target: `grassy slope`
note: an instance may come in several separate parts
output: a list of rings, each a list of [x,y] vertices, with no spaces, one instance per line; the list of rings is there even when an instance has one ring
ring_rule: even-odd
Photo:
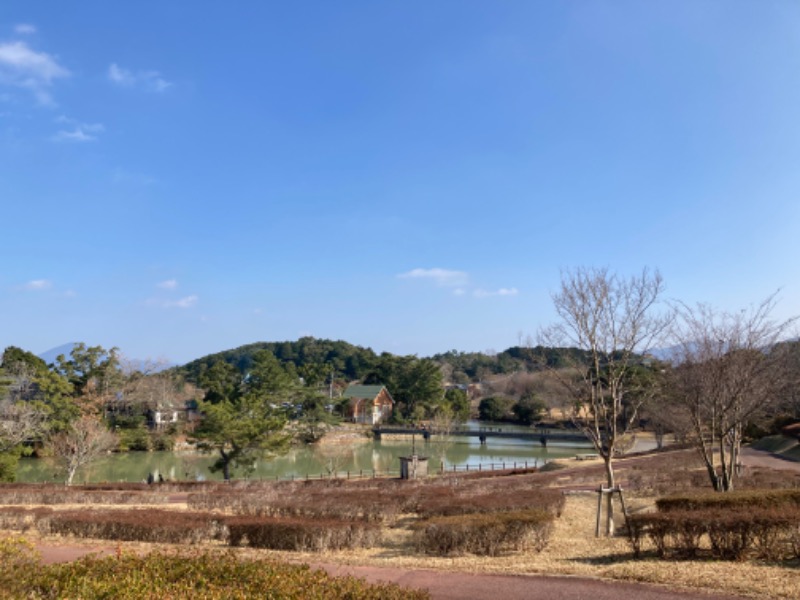
[[[792,437],[779,435],[765,437],[753,444],[753,448],[773,453],[795,461],[800,461],[800,441]]]

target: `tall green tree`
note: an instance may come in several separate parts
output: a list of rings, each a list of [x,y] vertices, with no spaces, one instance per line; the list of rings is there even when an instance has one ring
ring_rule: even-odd
[[[467,392],[464,390],[456,388],[451,388],[446,391],[444,397],[444,405],[450,412],[455,420],[462,423],[469,419],[471,407]]]
[[[285,430],[286,416],[279,406],[295,396],[297,389],[290,377],[270,351],[256,352],[251,370],[245,375],[240,392],[217,396],[214,402],[204,400],[201,404],[202,421],[194,433],[199,448],[217,453],[217,459],[212,467],[212,471],[221,471],[225,480],[229,480],[235,468],[251,469],[256,459],[286,451],[291,437]]]
[[[385,384],[397,404],[395,408],[395,418],[402,420],[417,420],[431,417],[442,404],[444,399],[444,390],[441,369],[437,363],[429,359],[420,359],[414,356],[395,356],[384,352],[379,358],[377,365],[365,379],[365,384]]]

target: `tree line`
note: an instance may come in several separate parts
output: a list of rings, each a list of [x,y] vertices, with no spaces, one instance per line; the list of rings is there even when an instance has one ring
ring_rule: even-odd
[[[461,383],[481,382],[484,397],[479,410],[483,418],[511,418],[531,424],[547,414],[571,421],[585,432],[605,462],[607,488],[617,486],[613,465],[616,455],[630,447],[635,432],[646,425],[660,437],[668,432],[697,447],[705,462],[711,485],[720,492],[734,489],[742,443],[760,427],[800,417],[797,383],[800,378],[800,344],[790,341],[794,319],[775,319],[775,296],[737,313],[663,300],[665,285],[659,273],[647,270],[628,278],[604,269],[585,268],[565,273],[553,300],[559,320],[523,343],[499,354],[450,352],[427,358],[380,353],[344,342],[305,337],[293,342],[256,343],[211,355],[170,370],[156,364],[126,362],[117,350],[80,344],[50,365],[21,348],[6,348],[0,366],[0,478],[10,479],[18,456],[35,448],[60,459],[70,480],[81,465],[107,449],[148,449],[160,442],[168,446],[175,429],[170,425],[153,435],[145,422],[160,411],[183,407],[195,416],[190,438],[201,448],[217,453],[217,466],[228,478],[233,468],[249,469],[258,456],[283,450],[292,439],[315,441],[347,409],[336,400],[348,383],[384,384],[397,402],[392,418],[398,422],[435,421],[442,430],[470,416],[470,401]]]

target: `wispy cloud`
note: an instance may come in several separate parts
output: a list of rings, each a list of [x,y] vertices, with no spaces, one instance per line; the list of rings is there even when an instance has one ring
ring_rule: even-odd
[[[173,308],[186,309],[194,307],[198,303],[199,299],[197,295],[191,295],[177,300],[171,301],[167,301],[163,303],[163,308]]]
[[[51,139],[58,142],[89,142],[98,140],[97,135],[105,130],[103,125],[99,123],[84,123],[72,118],[61,115],[54,120],[57,123],[67,127],[58,131]]]
[[[473,295],[477,298],[482,298],[494,296],[515,296],[519,294],[517,288],[500,288],[496,290],[492,291],[479,288],[472,291]]]
[[[18,287],[18,289],[29,291],[44,291],[52,288],[52,281],[45,279],[36,279],[27,282],[24,284]]]
[[[44,52],[38,52],[32,49],[23,41],[0,43],[0,84],[21,88],[30,91],[41,105],[50,106],[55,104],[49,90],[54,81],[60,78],[70,77],[70,72],[59,64],[53,56]]]
[[[37,29],[34,25],[23,23],[20,24],[16,24],[14,28],[15,33],[22,35],[29,35],[37,33]]]
[[[458,287],[466,285],[469,280],[469,276],[467,272],[437,268],[426,269],[422,268],[415,268],[410,271],[398,275],[399,278],[410,279],[420,279],[432,281],[438,286],[449,287]]]
[[[121,67],[114,62],[109,66],[108,73],[108,79],[115,84],[124,87],[137,87],[152,92],[160,93],[172,87],[172,83],[164,79],[158,71],[132,71]]]
[[[158,180],[155,178],[146,174],[129,171],[121,168],[114,168],[111,173],[111,179],[114,184],[125,185],[147,186],[155,184]]]
[[[168,290],[174,290],[178,288],[178,284],[177,280],[173,279],[168,279],[157,284],[157,287]]]

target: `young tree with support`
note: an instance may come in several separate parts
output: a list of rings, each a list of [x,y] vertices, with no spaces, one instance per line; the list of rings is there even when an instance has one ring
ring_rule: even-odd
[[[561,321],[539,333],[542,346],[580,349],[579,353],[563,353],[581,357],[566,368],[553,371],[573,399],[572,420],[585,432],[605,464],[607,490],[606,535],[612,535],[614,530],[612,490],[618,490],[613,464],[616,453],[637,419],[638,409],[644,397],[637,388],[642,379],[632,376],[635,368],[641,364],[642,358],[665,333],[672,319],[670,311],[659,312],[658,306],[665,287],[660,272],[643,269],[639,275],[624,278],[604,268],[581,268],[563,274],[559,291],[553,295],[554,305]]]

